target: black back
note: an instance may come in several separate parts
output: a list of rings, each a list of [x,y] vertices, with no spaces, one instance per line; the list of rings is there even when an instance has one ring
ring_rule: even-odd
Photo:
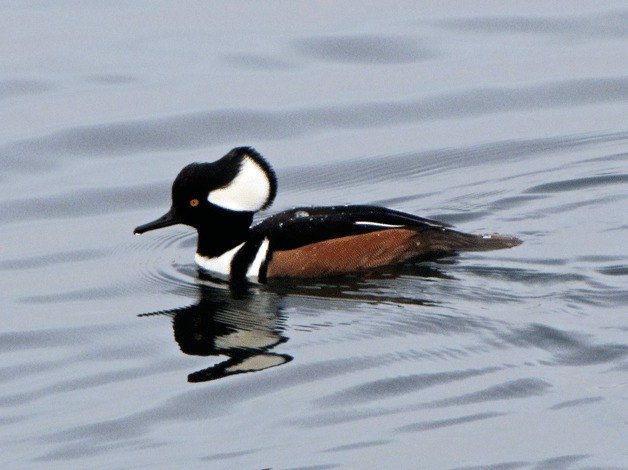
[[[383,207],[364,205],[352,205],[350,206],[304,207],[284,211],[268,218],[251,228],[249,240],[254,241],[269,238],[271,250],[286,250],[298,248],[305,245],[340,237],[363,234],[390,228],[385,225],[401,226],[421,232],[427,230],[446,230],[450,225]],[[383,226],[355,224],[361,222],[377,224],[386,224]]]

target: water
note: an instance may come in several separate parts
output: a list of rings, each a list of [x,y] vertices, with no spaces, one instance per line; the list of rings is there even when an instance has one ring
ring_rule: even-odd
[[[308,3],[81,2],[7,1],[0,8],[0,185],[2,329],[0,462],[3,468],[551,468],[627,468],[628,366],[627,326],[628,14],[624,2],[479,3],[381,2],[368,7],[358,2]],[[133,238],[132,229],[167,210],[171,180],[187,162],[215,160],[236,145],[254,145],[278,170],[280,195],[269,213],[302,204],[376,203],[451,223],[466,231],[511,233],[525,242],[513,250],[472,254],[319,283],[281,283],[234,292],[199,278],[192,262],[196,235],[181,226]]]

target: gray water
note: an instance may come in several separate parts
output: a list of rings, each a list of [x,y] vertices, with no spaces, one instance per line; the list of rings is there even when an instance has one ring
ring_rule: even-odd
[[[340,2],[118,2],[4,1],[0,6],[0,255],[2,310],[0,381],[0,467],[5,468],[176,468],[628,468],[628,285],[628,208],[628,11],[625,2]],[[131,229],[162,214],[169,205],[170,184],[181,167],[192,161],[212,161],[238,145],[253,145],[276,167],[280,194],[269,213],[303,204],[375,203],[452,223],[464,231],[508,233],[523,238],[524,244],[511,250],[470,254],[321,282],[282,283],[236,292],[200,279],[193,264],[195,233],[179,226],[133,238]]]

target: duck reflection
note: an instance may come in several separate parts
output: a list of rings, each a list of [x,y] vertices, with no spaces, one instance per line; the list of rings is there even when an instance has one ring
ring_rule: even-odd
[[[274,293],[242,287],[236,289],[201,284],[198,288],[199,299],[194,305],[170,310],[143,314],[139,316],[165,315],[171,316],[175,340],[184,354],[203,356],[227,355],[228,360],[188,375],[188,382],[202,382],[214,380],[236,374],[255,372],[284,364],[292,360],[292,356],[271,352],[274,347],[287,341],[287,337],[282,334],[285,328],[284,316],[279,307],[279,296]]]
[[[409,305],[437,305],[437,301],[417,298],[415,284],[402,288],[395,280],[401,277],[423,281],[429,279],[453,279],[436,265],[407,263],[403,265],[365,273],[324,280],[278,280],[267,286],[256,286],[248,284],[227,284],[207,276],[202,271],[194,272],[184,267],[180,273],[190,277],[196,277],[196,285],[187,284],[180,286],[180,293],[189,297],[191,288],[198,297],[197,302],[185,307],[143,314],[138,316],[164,315],[171,317],[175,339],[182,353],[199,356],[228,356],[227,360],[188,375],[188,382],[205,382],[237,374],[260,371],[285,364],[293,359],[290,355],[273,352],[275,347],[287,341],[284,305],[294,312],[304,305],[313,306],[322,310],[347,308],[347,304],[328,300],[374,303],[385,302]]]

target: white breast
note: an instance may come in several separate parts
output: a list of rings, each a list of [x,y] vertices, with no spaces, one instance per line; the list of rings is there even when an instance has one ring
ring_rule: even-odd
[[[195,258],[196,264],[203,269],[212,273],[223,279],[229,279],[231,271],[231,263],[235,255],[244,244],[243,243],[217,257],[208,257],[196,253]]]
[[[208,257],[196,253],[195,258],[195,263],[204,270],[209,272],[222,279],[229,280],[231,273],[231,264],[238,251],[243,247],[244,243],[241,244],[217,257]],[[246,277],[257,280],[259,275],[259,271],[266,258],[268,251],[269,243],[268,239],[264,239],[257,252],[253,261],[247,270]]]

